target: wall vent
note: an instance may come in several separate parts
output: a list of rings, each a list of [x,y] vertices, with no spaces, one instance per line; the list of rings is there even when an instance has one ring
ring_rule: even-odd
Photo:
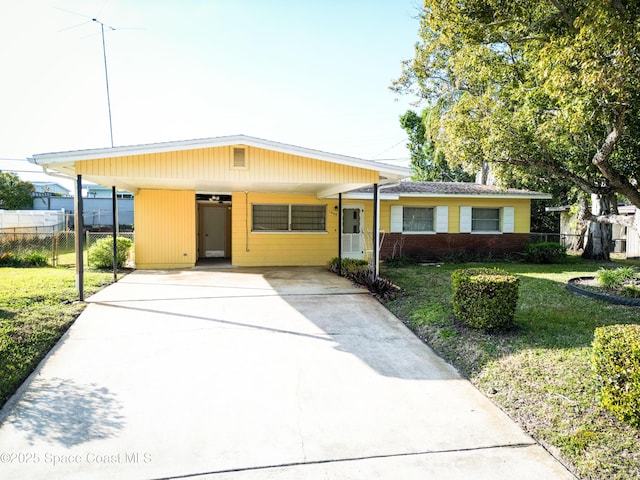
[[[238,168],[242,168],[246,167],[245,149],[243,148],[234,148],[233,151],[233,167]]]

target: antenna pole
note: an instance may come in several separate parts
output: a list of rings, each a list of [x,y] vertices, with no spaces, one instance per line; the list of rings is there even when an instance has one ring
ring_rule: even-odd
[[[109,125],[110,135],[111,147],[114,147],[111,109],[110,98],[109,85],[106,52],[105,38],[104,31],[104,24],[96,19],[94,17],[93,21],[99,23],[101,27],[101,32],[103,53],[104,65],[106,87],[107,101],[108,107]]]

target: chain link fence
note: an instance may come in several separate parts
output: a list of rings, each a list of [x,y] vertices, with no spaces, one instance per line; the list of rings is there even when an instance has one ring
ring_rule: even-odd
[[[584,248],[585,235],[560,233],[530,233],[530,243],[547,242],[551,242],[558,243],[566,247],[567,249],[576,251],[581,250]],[[627,249],[627,239],[613,238],[611,241],[611,253],[625,253]]]
[[[34,231],[25,231],[25,228],[15,229],[0,229],[0,256],[7,254],[18,256],[26,256],[32,253],[39,253],[45,256],[52,266],[74,266],[76,261],[75,250],[75,231],[65,230],[56,230],[49,227],[49,231],[44,231],[45,227],[33,227]],[[87,258],[86,251],[101,238],[112,238],[112,232],[93,232],[87,231],[83,239],[84,254],[85,263]],[[129,238],[132,242],[131,262],[133,258],[133,252],[134,232],[119,232],[117,236]]]

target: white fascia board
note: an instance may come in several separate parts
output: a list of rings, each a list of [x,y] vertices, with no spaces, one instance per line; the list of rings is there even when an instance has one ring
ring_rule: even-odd
[[[553,198],[551,194],[542,193],[536,194],[486,194],[468,193],[464,194],[424,193],[400,193],[399,197],[417,197],[440,198],[454,197],[461,198],[479,198],[502,199],[551,199]]]
[[[51,153],[35,154],[27,160],[38,165],[49,165],[62,162],[71,162],[104,158],[108,158],[166,152],[171,151],[179,151],[235,145],[243,145],[277,151],[283,153],[294,155],[371,170],[377,171],[393,179],[401,179],[410,176],[411,172],[409,168],[394,166],[375,162],[368,160],[301,147],[243,135],[228,136],[189,140],[138,145]]]
[[[343,199],[354,199],[369,200],[373,200],[373,193],[343,193]],[[395,194],[379,193],[379,200],[399,200],[400,196]]]

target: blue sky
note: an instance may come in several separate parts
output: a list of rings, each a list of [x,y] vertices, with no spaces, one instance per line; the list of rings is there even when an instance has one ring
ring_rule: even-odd
[[[0,159],[23,158],[35,153],[103,147],[110,145],[100,27],[91,17],[117,29],[106,31],[106,44],[115,146],[240,134],[369,159],[407,159],[406,136],[397,119],[416,99],[395,95],[387,87],[401,73],[401,60],[411,59],[418,32],[419,0],[29,0],[5,4],[0,15],[0,62],[3,71],[0,82]],[[16,168],[16,162],[0,161],[0,169]]]

